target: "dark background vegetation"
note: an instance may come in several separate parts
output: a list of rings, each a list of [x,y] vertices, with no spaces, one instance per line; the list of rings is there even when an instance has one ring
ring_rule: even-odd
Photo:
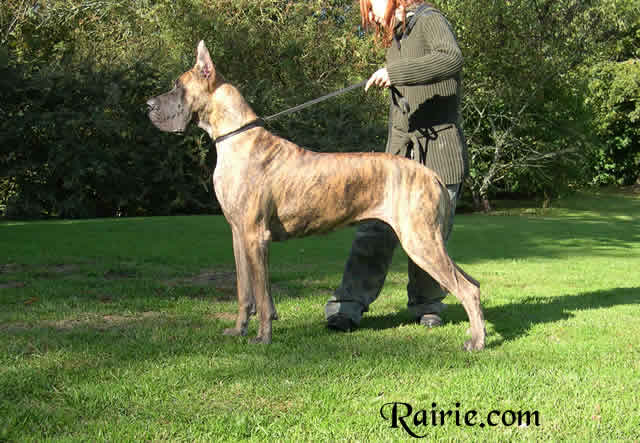
[[[241,90],[259,115],[268,115],[366,78],[383,63],[383,53],[359,26],[359,7],[352,0],[157,0],[5,0],[0,11],[0,216],[20,218],[121,216],[188,213],[213,213],[218,210],[210,178],[215,162],[214,145],[202,131],[192,127],[183,137],[160,133],[149,124],[144,104],[147,98],[169,89],[173,79],[193,64],[195,45],[204,38],[221,73]],[[495,196],[551,198],[587,185],[634,185],[640,176],[640,8],[636,0],[524,0],[502,1],[449,0],[437,2],[453,24],[465,57],[464,126],[472,157],[472,170],[466,186],[476,206],[489,209]],[[385,144],[388,98],[385,93],[356,91],[270,124],[272,130],[308,148],[321,151],[381,150]]]

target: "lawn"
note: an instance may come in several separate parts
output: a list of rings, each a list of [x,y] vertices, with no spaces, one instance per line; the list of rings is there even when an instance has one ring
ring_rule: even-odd
[[[399,249],[382,293],[356,332],[341,334],[326,330],[323,305],[340,280],[354,229],[273,245],[271,252],[272,287],[280,319],[275,322],[272,345],[249,345],[246,338],[224,337],[221,330],[232,325],[236,307],[230,230],[221,216],[167,217],[0,223],[0,441],[80,440],[84,441],[179,440],[337,440],[380,441],[409,439],[409,431],[432,440],[568,440],[639,439],[640,428],[640,196],[609,191],[578,193],[547,210],[513,207],[490,214],[459,214],[449,248],[457,263],[481,282],[488,338],[485,351],[470,353],[462,351],[468,321],[460,304],[450,296],[445,326],[430,330],[413,323],[406,309],[406,255]],[[255,335],[257,326],[254,319],[249,334]]]

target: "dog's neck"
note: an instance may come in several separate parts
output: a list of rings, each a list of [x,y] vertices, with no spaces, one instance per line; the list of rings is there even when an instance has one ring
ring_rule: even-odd
[[[213,140],[222,135],[231,132],[256,119],[257,116],[236,88],[228,83],[222,83],[211,93],[211,97],[205,109],[199,113],[199,117],[198,126],[206,131]]]

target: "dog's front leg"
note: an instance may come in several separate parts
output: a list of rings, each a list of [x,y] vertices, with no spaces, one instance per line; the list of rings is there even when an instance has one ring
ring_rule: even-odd
[[[253,235],[249,235],[247,241],[247,247],[246,251],[249,265],[249,275],[251,279],[251,285],[256,304],[257,312],[260,322],[257,336],[250,341],[253,343],[271,343],[272,337],[272,322],[277,316],[270,290],[270,284],[268,266],[269,245],[271,240],[269,230],[261,228]]]
[[[235,336],[246,335],[248,325],[249,317],[255,310],[255,302],[253,296],[253,289],[251,285],[249,266],[249,260],[247,252],[246,239],[243,232],[232,224],[233,246],[236,267],[237,285],[238,311],[236,319],[236,324],[234,328],[225,329],[224,334]]]

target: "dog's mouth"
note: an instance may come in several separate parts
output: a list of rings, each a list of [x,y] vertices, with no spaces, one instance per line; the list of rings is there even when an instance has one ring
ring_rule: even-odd
[[[191,119],[191,113],[180,104],[171,106],[161,106],[157,98],[152,98],[147,103],[148,110],[147,114],[153,125],[162,131],[167,132],[180,134],[184,133],[187,125]]]

